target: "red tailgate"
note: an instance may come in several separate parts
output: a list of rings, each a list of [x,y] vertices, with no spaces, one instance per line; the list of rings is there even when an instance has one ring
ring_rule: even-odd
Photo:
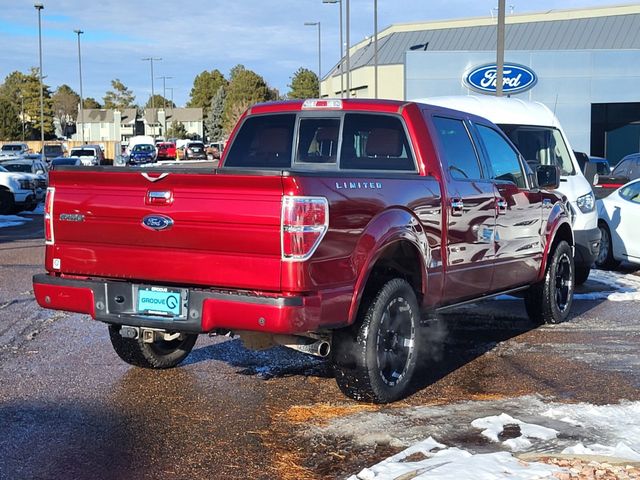
[[[279,291],[281,261],[280,228],[282,180],[279,174],[254,176],[174,171],[161,180],[151,181],[141,172],[127,169],[103,171],[55,171],[51,173],[51,186],[55,187],[54,208],[54,244],[47,248],[46,268],[51,271],[94,277],[121,278],[180,284],[270,290]],[[54,268],[54,259],[60,259],[59,268]],[[148,173],[149,178],[157,177],[160,173]],[[168,228],[155,230],[171,222]],[[142,224],[146,217],[148,226]]]

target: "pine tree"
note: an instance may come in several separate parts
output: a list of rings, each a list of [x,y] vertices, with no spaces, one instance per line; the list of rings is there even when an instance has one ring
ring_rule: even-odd
[[[178,122],[173,122],[169,128],[167,128],[166,137],[169,138],[184,139],[187,135],[187,131],[185,127],[182,123]]]
[[[163,108],[164,104],[169,108],[176,108],[176,105],[171,101],[156,93],[153,97],[153,105],[151,95],[145,105],[145,108]]]
[[[16,140],[20,138],[22,125],[17,111],[11,101],[3,97],[0,97],[0,140]]]
[[[317,74],[305,68],[300,68],[295,72],[289,87],[291,89],[288,94],[288,98],[295,99],[318,98],[319,94],[319,83]]]
[[[101,109],[102,107],[98,101],[91,97],[88,97],[83,100],[83,105],[85,109]]]
[[[219,142],[223,140],[224,136],[224,130],[223,126],[224,118],[224,108],[226,96],[225,88],[221,85],[213,98],[212,97],[211,106],[208,115],[205,121],[205,126],[211,142]]]

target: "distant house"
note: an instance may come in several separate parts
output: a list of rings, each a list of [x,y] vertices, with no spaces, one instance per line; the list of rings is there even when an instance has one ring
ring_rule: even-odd
[[[195,135],[203,139],[204,127],[203,108],[167,108],[166,112],[162,109],[158,109],[146,108],[144,114],[144,125],[145,135],[160,137],[165,137],[165,129],[170,130],[174,123],[181,123],[185,128],[187,132],[190,136]]]
[[[83,115],[78,115],[77,124],[77,131],[72,140],[83,140],[82,132],[84,129],[84,140],[88,142],[91,141],[109,141],[128,142],[129,138],[136,134],[136,127],[137,111],[134,107],[120,110],[108,109],[83,109]]]

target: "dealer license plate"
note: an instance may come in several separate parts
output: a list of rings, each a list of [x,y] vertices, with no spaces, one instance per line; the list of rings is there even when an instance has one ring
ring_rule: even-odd
[[[179,317],[183,316],[183,305],[186,305],[186,292],[179,289],[175,289],[160,287],[138,287],[137,304],[137,313],[144,314],[161,315],[166,316]]]

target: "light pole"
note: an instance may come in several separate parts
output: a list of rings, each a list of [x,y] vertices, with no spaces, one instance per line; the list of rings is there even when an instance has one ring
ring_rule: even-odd
[[[350,74],[350,0],[345,0],[346,4],[346,10],[345,14],[346,20],[346,68],[347,74],[346,89],[346,98],[350,98],[351,81]]]
[[[155,136],[156,131],[155,129],[155,125],[157,118],[157,112],[155,112],[154,89],[154,80],[153,61],[162,61],[162,58],[147,57],[142,59],[142,61],[150,61],[151,77],[151,104],[152,112],[154,112],[156,117],[155,120],[152,115],[152,119],[154,122],[153,131],[152,135],[155,143]]]
[[[378,97],[378,19],[377,0],[374,0],[374,79],[375,83],[374,92],[374,98],[377,99]]]
[[[20,93],[21,107],[21,116],[22,136],[22,142],[26,141],[25,140],[25,131],[24,112],[24,97],[21,91]]]
[[[174,88],[172,87],[167,87],[167,90],[169,90],[171,95],[171,107],[173,113],[173,104],[174,106],[173,94]],[[165,120],[166,122],[166,118],[165,116]],[[166,130],[165,133],[166,135]]]
[[[339,65],[340,73],[340,86],[341,90],[340,93],[340,97],[343,98],[344,96],[344,86],[343,63],[343,25],[342,4],[342,0],[322,0],[323,2],[329,4],[339,4],[339,26],[340,34],[339,32],[340,61]]]
[[[40,3],[35,3],[34,6],[38,13],[38,25],[39,47],[39,70],[40,92],[40,118],[41,148],[41,154],[44,154],[44,108],[43,85],[42,51],[41,21],[41,10],[45,7]]]
[[[318,30],[318,70],[319,92],[319,97],[321,97],[321,40],[321,22],[305,22],[304,25],[307,26],[317,26]]]
[[[77,34],[78,54],[79,71],[80,91],[80,122],[82,131],[81,135],[82,143],[85,144],[84,129],[83,94],[82,72],[81,57],[81,52],[80,35],[84,33],[82,30],[78,29],[73,31]]]
[[[169,76],[159,76],[161,77],[156,77],[163,80],[163,103],[164,123],[163,130],[164,132],[165,142],[167,137],[166,132],[166,79],[173,79],[173,77]]]
[[[504,58],[505,32],[505,0],[498,0],[498,16],[497,39],[497,46],[496,51],[497,57],[496,64],[497,68],[496,75],[496,96],[500,97],[503,96]]]

